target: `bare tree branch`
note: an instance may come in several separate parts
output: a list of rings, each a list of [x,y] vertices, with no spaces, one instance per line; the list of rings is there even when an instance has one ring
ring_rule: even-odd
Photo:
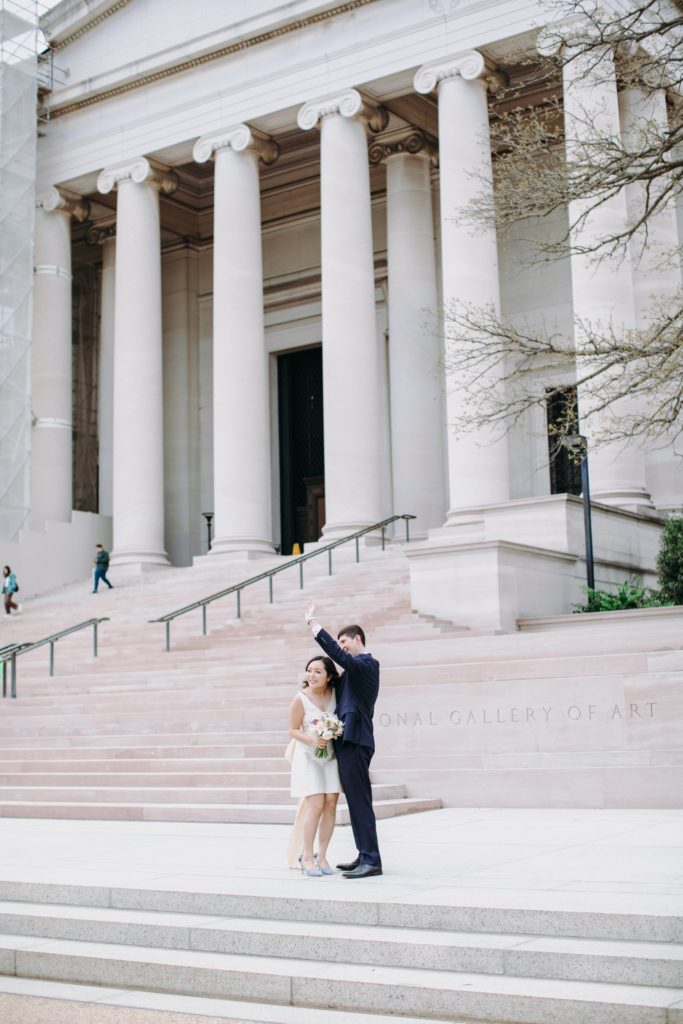
[[[457,304],[445,309],[446,367],[461,399],[451,427],[461,434],[484,427],[508,431],[535,408],[546,411],[547,402],[571,384],[579,390],[582,420],[595,416],[600,428],[591,437],[592,446],[620,441],[651,446],[658,439],[683,442],[683,291],[671,287],[672,276],[680,284],[681,246],[673,232],[662,245],[661,222],[683,198],[683,4],[672,0],[547,0],[552,22],[544,34],[550,57],[515,57],[513,83],[500,90],[492,104],[490,123],[495,185],[492,197],[483,190],[457,217],[474,229],[495,225],[499,238],[512,237],[529,265],[578,255],[599,262],[627,257],[647,264],[650,280],[667,271],[667,288],[651,297],[646,314],[636,318],[637,326],[576,320],[572,337],[538,321],[522,323],[496,314],[493,309]],[[564,70],[583,77],[587,95],[595,82],[613,80],[615,61],[620,89],[632,89],[647,113],[631,121],[628,133],[600,129],[594,108],[573,103],[570,122],[564,116],[561,82]],[[628,217],[595,231],[602,207],[626,195]],[[569,411],[563,424],[553,426],[559,438],[577,431]],[[663,116],[662,89],[668,94],[668,109]],[[531,82],[535,103],[524,101]],[[616,59],[605,61],[606,46]],[[502,386],[488,386],[495,376]]]

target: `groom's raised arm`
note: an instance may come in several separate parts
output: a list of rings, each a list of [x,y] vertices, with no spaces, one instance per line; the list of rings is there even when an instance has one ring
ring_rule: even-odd
[[[305,620],[311,631],[315,640],[330,657],[339,665],[347,670],[354,665],[354,657],[343,650],[330,634],[323,628],[315,614],[315,603],[311,600],[309,602]]]
[[[312,620],[311,627],[315,640],[332,660],[347,670],[356,666],[354,656],[344,651],[334,639],[316,620]]]
[[[328,656],[339,665],[346,670],[351,689],[356,692],[357,696],[374,703],[377,696],[378,680],[376,673],[369,664],[373,660],[362,657],[357,657],[343,650],[337,642],[322,626],[314,614],[315,607],[314,603],[310,601],[306,621],[316,641]]]

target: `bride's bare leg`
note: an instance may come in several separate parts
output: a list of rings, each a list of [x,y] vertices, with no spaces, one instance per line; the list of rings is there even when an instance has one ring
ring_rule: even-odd
[[[325,807],[325,794],[314,794],[305,798],[303,808],[303,864],[309,870],[314,870],[316,866],[314,860],[314,842],[319,823]]]
[[[336,818],[336,810],[339,793],[329,793],[324,795],[324,805],[320,819],[318,835],[318,860],[321,867],[329,867],[326,856],[329,843],[334,830]]]

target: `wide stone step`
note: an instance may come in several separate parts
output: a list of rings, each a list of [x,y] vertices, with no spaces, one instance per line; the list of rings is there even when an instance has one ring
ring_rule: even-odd
[[[53,787],[24,785],[19,787],[0,786],[0,805],[22,801],[59,802],[65,800],[96,803],[113,802],[121,804],[130,801],[138,803],[183,803],[192,798],[203,804],[285,804],[291,807],[297,800],[290,795],[289,778],[286,785],[261,787],[254,785],[245,785],[241,787],[187,785],[161,784],[154,786],[145,779],[142,785],[127,788],[114,779],[107,785],[89,786],[81,782],[79,777],[71,784]],[[406,794],[404,785],[394,784],[373,786],[373,798],[378,802],[402,799]]]
[[[348,1011],[273,1005],[251,1000],[247,1002],[113,988],[0,976],[0,1018],[6,1024],[54,1024],[63,1021],[67,1024],[166,1024],[316,1024],[350,1024]],[[392,1015],[353,1013],[353,1024],[433,1024],[433,1019]],[[464,1020],[452,1024],[468,1024]]]
[[[137,774],[120,770],[121,766],[117,765],[117,770],[108,770],[92,771],[79,765],[72,765],[75,770],[68,771],[63,767],[60,771],[38,773],[23,771],[16,774],[0,774],[0,799],[4,788],[10,789],[20,787],[70,786],[115,787],[137,786],[146,787],[224,787],[241,789],[254,787],[259,790],[273,788],[289,788],[290,776],[289,770],[265,773],[236,770],[232,772],[206,770],[201,761],[193,771],[180,772],[177,766],[172,770],[155,770],[156,765]],[[391,780],[375,790],[376,793],[386,792],[386,786],[396,790],[395,796],[404,795],[405,787]]]
[[[55,781],[60,773],[107,773],[107,778],[118,773],[157,772],[253,773],[257,775],[279,774],[284,770],[288,778],[290,769],[283,757],[264,758],[216,757],[211,748],[205,757],[199,756],[202,749],[186,748],[188,754],[182,755],[139,758],[135,752],[112,751],[110,756],[92,757],[93,751],[88,752],[90,758],[79,756],[81,751],[75,751],[67,758],[62,751],[58,757],[50,758],[42,751],[35,751],[35,759],[8,758],[0,761],[0,771],[8,777],[20,772],[23,779],[31,774],[44,773],[46,781]]]
[[[278,878],[242,878],[228,889],[209,888],[195,889],[99,885],[0,879],[0,901],[23,904],[30,911],[35,904],[145,912],[197,915],[213,918],[246,918],[269,922],[275,921],[377,926],[398,929],[415,929],[448,932],[491,933],[532,937],[598,939],[650,943],[683,943],[683,916],[678,911],[680,901],[662,893],[624,897],[623,893],[559,891],[500,888],[465,891],[433,890],[385,899],[386,873],[382,880],[368,880],[364,887],[351,885],[339,875],[307,879],[291,871],[291,889]]]
[[[205,822],[274,824],[293,824],[296,808],[293,803],[285,804],[163,803],[127,801],[123,803],[111,802],[46,801],[24,799],[0,802],[0,817],[65,819]],[[442,808],[441,799],[405,797],[407,798],[378,800],[372,804],[376,817],[381,819]],[[341,803],[336,817],[339,824],[349,824],[347,805]]]
[[[311,961],[277,957],[240,955],[6,935],[0,937],[0,963],[5,973],[60,981],[160,990],[170,993],[221,998],[250,999],[256,991],[262,1002],[311,1008],[322,1007],[349,1011],[411,1014],[441,1020],[460,1015],[478,1020],[505,1019],[526,1024],[539,1024],[548,1018],[572,1024],[667,1024],[667,1010],[683,1003],[680,989],[660,986],[625,985],[406,968],[347,963],[328,963],[318,957]]]
[[[324,961],[488,974],[675,987],[683,982],[683,946],[679,944],[552,937],[335,924],[322,920],[315,924],[315,938],[325,949]],[[139,946],[308,960],[311,955],[311,923],[243,918],[218,919],[213,916],[132,911],[62,905],[33,906],[15,902],[0,902],[0,933],[5,934]]]
[[[171,709],[167,713],[161,705],[156,714],[150,711],[147,716],[121,713],[102,714],[67,714],[56,716],[46,714],[17,716],[3,723],[2,733],[12,735],[30,729],[42,736],[79,735],[99,734],[104,736],[115,734],[125,735],[128,727],[135,735],[141,732],[154,733],[161,729],[166,732],[179,732],[190,727],[196,732],[213,732],[220,717],[216,711],[199,709],[190,715]],[[263,716],[263,711],[257,708],[243,709],[226,710],[225,716],[233,727],[254,730]],[[291,701],[281,705],[276,704],[272,712],[276,720],[287,721],[287,710]]]
[[[28,734],[2,737],[2,757],[24,756],[23,751],[45,757],[63,756],[65,752],[79,756],[79,751],[83,751],[82,756],[91,756],[94,750],[97,754],[114,751],[129,751],[134,756],[155,754],[174,756],[176,751],[204,750],[211,749],[222,752],[227,756],[282,756],[288,739],[285,729],[277,732],[223,732],[196,734],[187,731],[168,734],[159,732],[152,737],[148,734],[63,736],[43,737]]]

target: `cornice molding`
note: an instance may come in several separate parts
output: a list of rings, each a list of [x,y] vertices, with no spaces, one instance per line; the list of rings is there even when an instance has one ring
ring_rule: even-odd
[[[165,195],[170,195],[177,189],[179,181],[178,176],[173,172],[152,164],[146,157],[140,157],[135,160],[104,169],[100,174],[97,180],[97,190],[102,194],[109,194],[123,182],[131,181],[137,184],[146,184],[157,189]]]
[[[246,124],[239,124],[224,130],[207,134],[199,138],[193,148],[193,160],[198,163],[204,163],[211,159],[218,151],[229,148],[236,152],[254,151],[262,161],[267,165],[274,163],[279,155],[279,147],[268,135]]]
[[[420,154],[429,158],[433,165],[438,162],[438,146],[425,132],[418,128],[409,127],[382,133],[373,138],[368,148],[369,161],[371,165],[376,165],[393,156],[401,154],[414,155]]]
[[[372,132],[378,132],[383,130],[388,122],[388,113],[385,108],[364,96],[357,89],[351,88],[338,93],[330,95],[305,103],[301,108],[297,117],[297,124],[302,131],[309,131],[316,127],[321,119],[328,116],[339,115],[347,118],[363,120]]]
[[[255,35],[250,38],[242,39],[211,52],[202,54],[174,65],[121,84],[68,104],[62,107],[50,107],[50,119],[53,120],[102,101],[137,89],[146,87],[154,82],[162,80],[225,57],[237,52],[241,52],[269,41],[354,11],[378,0],[349,0],[338,6]]]
[[[52,186],[36,197],[36,207],[41,208],[46,212],[62,212],[72,217],[81,224],[90,216],[90,202],[77,196],[71,195],[56,187]]]
[[[50,43],[51,49],[57,52],[63,49],[71,43],[81,37],[116,13],[128,4],[131,0],[119,0],[98,15],[96,15],[88,20],[77,29],[62,39]],[[50,19],[50,11],[46,16],[41,17],[41,25],[48,30],[46,34],[49,41],[49,28],[48,23]]]

